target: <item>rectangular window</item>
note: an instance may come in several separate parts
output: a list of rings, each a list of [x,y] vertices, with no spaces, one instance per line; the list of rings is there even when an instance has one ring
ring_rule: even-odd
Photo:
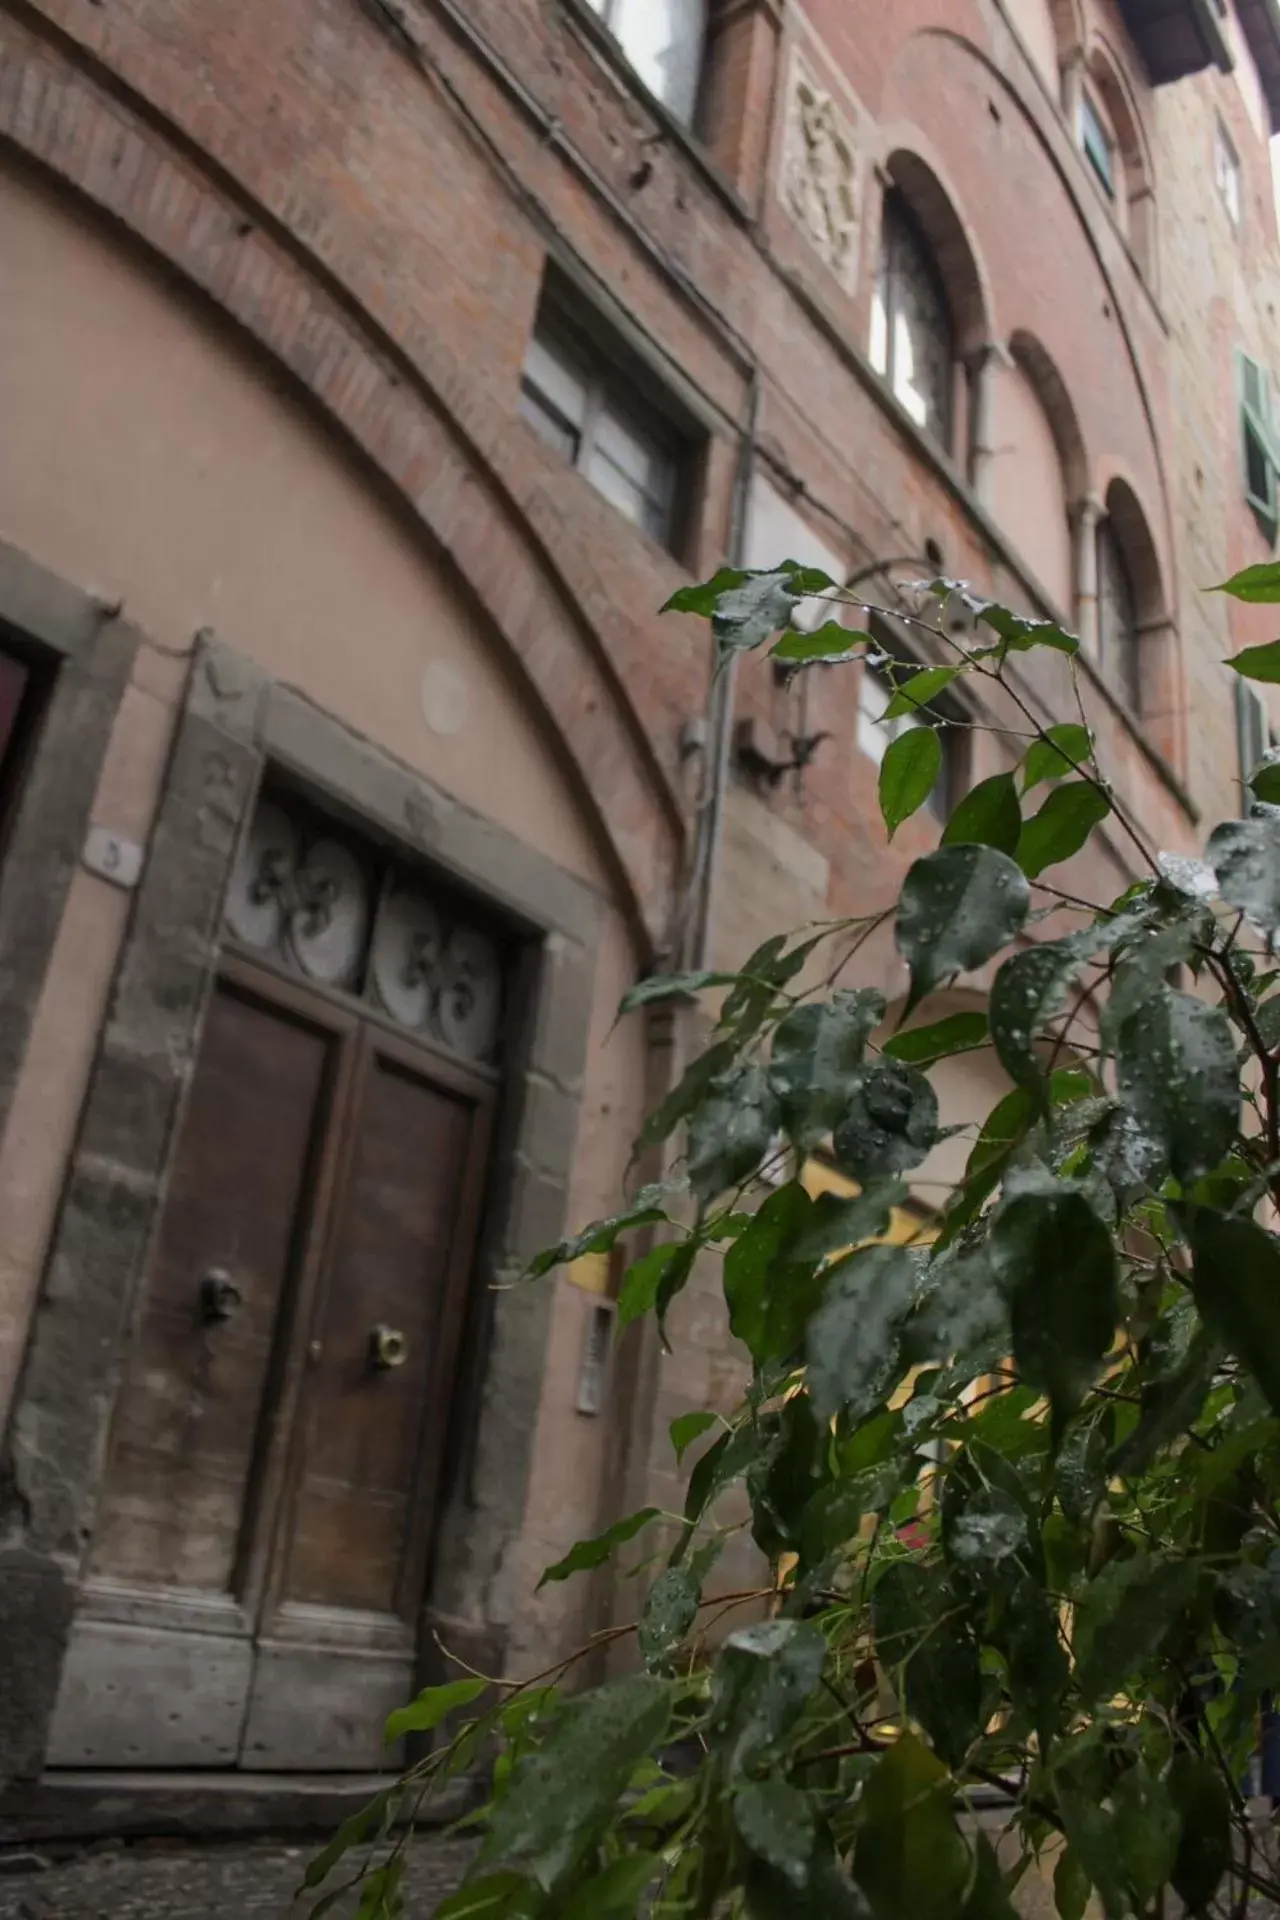
[[[664,413],[661,402],[618,365],[555,300],[544,300],[526,358],[520,401],[521,413],[549,448],[577,470],[627,518],[670,551],[678,549],[683,507],[696,454],[695,442]]]
[[[1277,521],[1277,474],[1280,470],[1280,457],[1272,421],[1272,405],[1269,376],[1259,363],[1243,352],[1238,352],[1238,370],[1242,447],[1242,461],[1245,497],[1271,538],[1275,537]]]
[[[1222,121],[1218,119],[1215,124],[1214,157],[1214,172],[1217,191],[1233,227],[1240,228],[1242,214],[1242,191],[1241,164],[1238,154]]]
[[[1081,149],[1109,197],[1115,198],[1115,164],[1114,143],[1098,105],[1088,90],[1081,92],[1079,118],[1079,137]]]
[[[631,67],[650,92],[684,125],[692,123],[698,99],[707,13],[706,0],[586,0],[592,11],[600,16],[620,45]]]

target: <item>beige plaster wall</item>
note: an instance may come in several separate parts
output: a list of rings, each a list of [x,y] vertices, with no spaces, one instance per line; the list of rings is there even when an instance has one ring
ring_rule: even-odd
[[[607,894],[606,870],[555,748],[463,596],[341,447],[249,355],[150,270],[41,189],[0,169],[0,535],[75,584],[118,598],[149,638],[122,709],[94,811],[94,821],[145,839],[159,789],[193,635],[205,626],[456,796]],[[129,904],[127,896],[82,871],[75,880],[0,1153],[0,1418],[16,1376],[43,1255]],[[643,1082],[643,1036],[635,1023],[606,1038],[618,999],[635,975],[636,958],[621,916],[607,914],[591,1021],[592,1041],[570,1212],[578,1220],[606,1210],[621,1185]],[[538,1549],[594,1520],[599,1426],[573,1413],[584,1296],[561,1285],[537,1448],[563,1492],[559,1513],[535,1490]]]

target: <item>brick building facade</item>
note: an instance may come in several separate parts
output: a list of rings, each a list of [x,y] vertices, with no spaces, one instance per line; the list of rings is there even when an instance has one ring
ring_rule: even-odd
[[[1280,259],[1267,139],[1280,106],[1280,20],[1269,0],[652,0],[5,0],[0,6],[0,1353],[0,1775],[19,1831],[36,1795],[110,1794],[111,1780],[375,1768],[380,1719],[448,1644],[485,1669],[541,1662],[626,1601],[586,1582],[532,1597],[538,1569],[602,1519],[676,1495],[669,1418],[733,1400],[741,1374],[710,1284],[683,1300],[670,1359],[641,1334],[606,1362],[609,1276],[590,1265],[537,1288],[499,1288],[563,1223],[609,1209],[641,1114],[675,1069],[683,1037],[664,1020],[610,1027],[625,986],[677,955],[733,963],[778,927],[876,906],[938,829],[925,811],[885,850],[874,801],[884,699],[869,668],[777,679],[753,661],[709,711],[705,632],[654,610],[689,575],[792,555],[897,606],[906,580],[935,568],[1082,633],[1089,716],[1117,790],[1159,846],[1185,849],[1238,806],[1241,757],[1266,747],[1269,715],[1237,697],[1223,654],[1269,632],[1256,614],[1200,589],[1273,548],[1277,480],[1268,379],[1280,370]],[[1005,765],[1003,745],[958,708],[945,739],[951,793]],[[942,1086],[949,1119],[1001,1087],[979,1054]],[[1083,861],[1079,881],[1109,898],[1131,875],[1121,840]],[[1024,695],[1052,717],[1064,688],[1056,664],[1028,667]],[[887,945],[863,962],[893,996],[903,984]],[[887,620],[884,646],[921,657],[918,631]]]

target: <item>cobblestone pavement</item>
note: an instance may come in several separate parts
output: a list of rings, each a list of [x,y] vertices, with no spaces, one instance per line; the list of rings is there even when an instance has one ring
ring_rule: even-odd
[[[302,1920],[307,1908],[291,1904],[303,1872],[320,1844],[302,1841],[289,1844],[208,1843],[197,1847],[156,1842],[97,1848],[60,1860],[38,1853],[0,1852],[0,1920],[277,1920]],[[458,1883],[469,1859],[470,1843],[422,1840],[413,1843],[407,1880],[407,1908],[412,1920],[428,1920],[437,1902]],[[355,1911],[354,1898],[334,1911],[345,1920]]]

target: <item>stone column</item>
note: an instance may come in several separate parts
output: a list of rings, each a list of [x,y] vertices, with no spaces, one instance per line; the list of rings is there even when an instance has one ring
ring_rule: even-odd
[[[1014,362],[1007,348],[998,341],[986,341],[964,356],[969,392],[967,472],[970,483],[982,505],[989,507],[992,501],[994,459],[999,450],[995,442],[995,390],[1002,375],[1013,368]]]
[[[1075,622],[1084,650],[1096,664],[1100,657],[1099,590],[1097,550],[1097,529],[1105,513],[1104,503],[1096,495],[1088,495],[1079,503],[1074,516],[1075,578]]]

